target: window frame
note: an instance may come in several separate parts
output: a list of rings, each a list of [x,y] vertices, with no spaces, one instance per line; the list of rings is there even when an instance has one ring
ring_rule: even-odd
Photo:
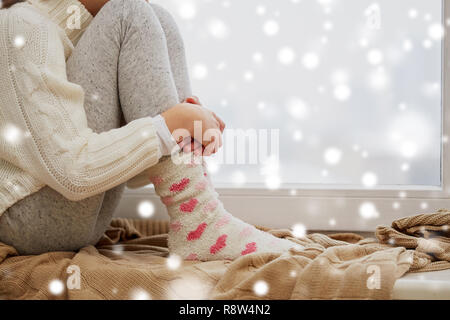
[[[379,186],[369,189],[348,185],[311,184],[285,185],[276,190],[268,190],[261,186],[246,186],[238,188],[219,184],[216,187],[227,210],[236,216],[254,224],[278,228],[285,228],[297,223],[302,223],[310,230],[332,230],[373,231],[378,224],[390,224],[394,219],[410,215],[433,211],[450,205],[450,141],[441,140],[441,186],[407,185],[399,185]],[[165,208],[154,193],[154,189],[151,187],[134,190],[126,189],[123,197],[116,211],[116,216],[137,218],[136,210],[130,208],[136,208],[141,201],[148,200],[155,204],[155,219],[168,220]],[[447,26],[442,46],[441,107],[442,120],[441,125],[442,137],[450,137],[450,37]],[[380,214],[378,219],[363,219],[359,214],[359,208],[363,202],[369,202],[374,204]],[[450,2],[442,0],[442,21],[445,26],[450,16]],[[396,209],[392,208],[394,203],[398,203],[400,207]],[[296,190],[294,195],[291,190]]]

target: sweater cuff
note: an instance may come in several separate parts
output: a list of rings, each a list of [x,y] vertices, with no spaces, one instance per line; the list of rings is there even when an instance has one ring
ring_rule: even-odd
[[[153,124],[156,130],[156,131],[160,145],[162,155],[165,156],[181,151],[179,147],[168,128],[164,118],[160,115],[153,118]]]

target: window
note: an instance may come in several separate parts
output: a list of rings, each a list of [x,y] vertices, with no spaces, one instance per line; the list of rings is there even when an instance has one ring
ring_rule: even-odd
[[[194,92],[204,103],[223,117],[229,127],[222,152],[209,160],[214,179],[229,211],[250,222],[282,227],[295,223],[303,223],[310,229],[371,230],[380,223],[390,223],[394,218],[447,206],[447,151],[448,114],[446,106],[447,65],[442,64],[447,54],[445,34],[449,24],[444,13],[450,10],[441,0],[344,0],[256,0],[236,1],[165,0],[156,1],[173,13],[184,36]],[[266,144],[266,149],[258,151],[257,163],[251,163],[249,155],[245,155],[245,163],[239,163],[239,137],[247,135],[244,151]],[[145,191],[130,193],[138,199]]]

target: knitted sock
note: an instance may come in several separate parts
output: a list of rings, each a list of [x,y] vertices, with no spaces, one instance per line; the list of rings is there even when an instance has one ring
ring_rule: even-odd
[[[195,157],[191,154],[180,154],[180,164],[175,164],[171,157],[165,157],[156,165],[147,170],[150,179],[155,186],[156,193],[160,196],[162,201],[166,206],[171,219],[168,243],[170,252],[188,260],[199,260],[203,261],[228,259],[233,260],[241,256],[256,252],[286,252],[293,247],[299,250],[303,247],[288,240],[277,238],[268,233],[261,231],[250,225],[234,217],[224,209],[223,205],[218,199],[218,195],[215,191],[203,166],[201,157]]]

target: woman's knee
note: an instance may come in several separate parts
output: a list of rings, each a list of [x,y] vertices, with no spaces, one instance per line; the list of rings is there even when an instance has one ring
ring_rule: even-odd
[[[119,39],[120,45],[125,41],[132,38],[140,41],[139,37],[132,36],[139,34],[137,30],[144,28],[151,33],[151,39],[154,41],[166,41],[166,38],[169,38],[171,42],[177,43],[180,48],[184,48],[182,39],[175,21],[169,12],[163,8],[157,5],[148,3],[146,0],[110,0],[104,6],[97,15],[94,20],[105,28],[109,33],[113,32],[115,38]]]
[[[106,3],[95,17],[93,23],[94,24],[99,24],[104,27],[106,32],[113,32],[118,35],[123,39],[127,33],[133,33],[134,28],[138,28],[144,24],[150,24],[157,31],[162,31],[159,20],[153,10],[152,6],[145,0],[111,0]]]
[[[174,18],[170,12],[161,6],[156,4],[149,4],[158,18],[163,30],[164,30],[165,34],[169,47],[176,48],[180,50],[184,51],[184,42],[180,32],[177,24]]]
[[[153,30],[162,32],[163,31],[161,27],[159,19],[154,10],[152,5],[151,5],[145,0],[110,0],[105,6],[105,7],[109,4],[109,8],[104,8],[109,11],[114,11],[114,14],[120,14],[122,26],[126,31],[131,31],[128,29],[138,28],[146,24],[151,26]]]

